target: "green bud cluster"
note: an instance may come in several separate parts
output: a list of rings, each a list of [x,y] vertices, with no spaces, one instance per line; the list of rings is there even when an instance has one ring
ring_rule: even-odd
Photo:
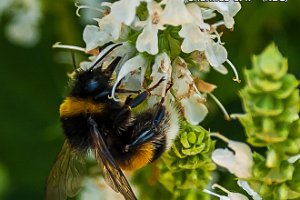
[[[205,193],[203,191],[207,186],[212,176],[212,172],[216,167],[211,158],[211,154],[214,149],[215,142],[210,139],[209,132],[200,126],[193,126],[186,122],[182,122],[179,136],[176,139],[171,149],[167,152],[153,165],[144,168],[136,173],[133,180],[139,188],[140,196],[139,194],[140,199],[148,200],[157,198],[158,199],[189,200],[210,200],[209,196]]]
[[[253,189],[261,195],[263,199],[300,199],[300,166],[299,161],[292,163],[288,162],[288,158],[300,154],[300,124],[299,115],[300,104],[299,91],[297,88],[299,84],[298,80],[291,74],[287,73],[288,66],[287,59],[282,56],[275,45],[271,44],[261,55],[253,57],[253,68],[245,71],[246,82],[246,86],[241,92],[243,104],[246,114],[238,118],[245,128],[249,143],[254,146],[259,147],[266,147],[267,151],[265,157],[256,153],[253,155],[254,161],[253,171],[252,172],[253,176],[249,182]]]
[[[163,161],[160,167],[161,175],[159,180],[173,195],[173,199],[186,199],[190,200],[197,199],[210,199],[202,191],[207,185],[211,178],[212,171],[216,168],[215,164],[211,160],[211,154],[214,149],[215,142],[210,139],[209,132],[200,126],[194,126],[184,122],[181,125],[181,132],[173,144],[172,149],[165,154],[162,159]]]

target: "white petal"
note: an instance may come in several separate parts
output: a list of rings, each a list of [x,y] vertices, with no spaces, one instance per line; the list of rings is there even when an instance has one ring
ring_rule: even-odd
[[[198,25],[200,28],[204,29],[209,30],[210,28],[209,24],[205,23],[204,22],[201,11],[201,9],[197,4],[193,4],[191,3],[187,5],[187,7],[190,13],[193,17],[194,19],[194,23]]]
[[[246,178],[251,176],[252,169],[253,163],[252,152],[250,148],[247,144],[241,142],[230,140],[228,143],[228,147],[229,147],[235,151],[235,155],[236,159],[240,164],[241,170],[236,172],[236,175],[241,178]]]
[[[259,194],[252,189],[249,185],[247,181],[238,180],[237,182],[239,186],[245,190],[254,200],[262,200],[262,199]]]
[[[203,101],[202,97],[195,93],[189,98],[183,98],[181,101],[182,106],[184,110],[184,115],[187,120],[190,124],[195,125],[199,124],[205,117],[207,115],[208,111],[206,107],[203,103]]]
[[[193,22],[193,18],[187,9],[185,5],[183,0],[168,0],[168,1],[161,16],[161,23],[163,24],[167,24],[175,26],[178,26],[187,23],[191,23]]]
[[[179,32],[179,35],[184,39],[182,44],[181,47],[182,51],[186,53],[190,53],[196,50],[203,51],[205,50],[206,44],[208,42],[211,40],[206,33],[202,32],[199,27],[195,24],[184,24],[183,26],[182,24],[182,28]]]
[[[121,80],[127,75],[132,72],[141,68],[141,83],[143,82],[144,74],[146,69],[147,63],[147,62],[141,54],[138,55],[128,60],[121,68],[118,74],[117,79],[113,87],[112,92],[112,97],[116,100],[114,96],[116,88],[116,87]]]
[[[111,15],[118,21],[126,24],[127,25],[131,25],[135,17],[136,9],[136,7],[140,4],[140,0],[121,0],[116,2],[111,5]]]
[[[84,30],[83,33],[83,40],[85,41],[86,45],[86,51],[89,51],[96,48],[96,47],[101,46],[110,41],[110,39],[109,35],[105,32],[100,30],[100,28],[96,26],[92,25],[87,25]]]
[[[216,10],[223,15],[224,19],[225,25],[227,28],[232,28],[234,24],[234,20],[233,18],[241,8],[241,4],[240,3],[235,1],[236,0],[230,0],[227,2],[204,2],[199,4],[204,5],[205,5],[211,8],[212,9]]]
[[[244,144],[245,143],[229,140],[228,145],[230,148],[234,150],[235,154],[227,149],[216,149],[212,154],[212,158],[215,163],[221,166],[226,168],[232,173],[236,175],[237,177],[242,178],[248,178],[251,176],[253,163],[251,150],[248,145]]]
[[[216,12],[215,14],[214,10],[203,8],[201,8],[202,14],[204,20],[210,19],[216,17]]]
[[[300,154],[293,156],[288,159],[288,162],[293,164],[293,163],[297,162],[300,158]]]
[[[207,43],[207,46],[205,51],[205,55],[207,59],[212,67],[218,67],[227,60],[227,55],[228,55],[226,50],[223,46],[219,44],[214,42],[215,41],[210,41],[212,42]]]
[[[227,196],[231,199],[229,200],[250,200],[244,195],[239,193],[235,193],[231,192],[227,194],[229,195]]]
[[[121,23],[113,19],[113,18],[110,13],[110,15],[107,15],[100,19],[98,21],[100,29],[105,32],[110,36],[111,40],[116,40],[120,37],[121,29]]]
[[[155,57],[155,63],[153,64],[152,69],[151,77],[156,76],[154,75],[158,72],[159,68],[163,73],[169,72],[168,71],[171,66],[171,61],[168,55],[164,52]]]
[[[191,73],[188,69],[184,60],[180,59],[179,59],[174,62],[172,77],[173,83],[173,84],[172,88],[174,89],[176,93],[176,97],[180,98],[182,96],[186,96],[190,91],[190,85],[193,84],[192,80]]]
[[[232,151],[228,150],[227,148],[223,149],[217,148],[219,149],[214,150],[212,154],[212,160],[218,165],[223,167],[227,169],[232,173],[234,173],[239,166],[236,166],[236,160]]]
[[[136,43],[136,47],[139,52],[146,52],[152,55],[154,55],[158,53],[158,35],[157,37],[158,30],[156,26],[155,25],[154,26],[150,20],[142,32],[138,37]]]
[[[225,74],[224,75],[228,73],[228,72],[227,68],[223,65],[221,65],[217,67],[213,67],[213,69],[221,73],[221,74]]]

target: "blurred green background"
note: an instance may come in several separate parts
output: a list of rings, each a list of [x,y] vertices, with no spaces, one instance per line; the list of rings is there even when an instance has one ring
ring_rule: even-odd
[[[1,6],[6,0],[1,0],[0,7],[0,149],[0,199],[14,200],[21,199],[43,199],[43,192],[46,179],[52,164],[63,142],[63,135],[59,122],[58,109],[67,88],[67,75],[72,69],[70,54],[50,47],[58,41],[68,44],[84,46],[82,39],[82,32],[85,23],[91,23],[78,18],[75,13],[76,8],[71,0],[57,1],[44,0],[39,2],[41,6],[41,19],[36,28],[41,38],[34,44],[21,45],[18,41],[8,40],[7,27],[11,22],[14,14],[21,11],[16,10],[22,0],[16,1],[16,5],[12,5],[14,9]],[[233,32],[224,29],[224,34],[222,38],[229,53],[229,59],[234,63],[241,75],[245,66],[250,66],[251,55],[260,53],[271,41],[275,41],[283,55],[289,58],[289,72],[300,78],[300,70],[299,66],[300,60],[300,1],[289,0],[285,3],[280,2],[264,3],[258,0],[250,2],[242,2],[242,8],[235,18],[236,24]],[[206,79],[209,82],[216,84],[218,88],[214,93],[225,106],[230,113],[242,112],[241,104],[238,95],[238,91],[243,85],[243,81],[240,85],[232,81],[233,73],[225,76],[212,71]],[[232,139],[243,140],[243,130],[237,121],[225,121],[219,109],[211,101],[209,117],[200,125],[213,131],[219,131]],[[83,59],[82,55],[77,55],[78,60]],[[29,23],[25,18],[23,23]]]

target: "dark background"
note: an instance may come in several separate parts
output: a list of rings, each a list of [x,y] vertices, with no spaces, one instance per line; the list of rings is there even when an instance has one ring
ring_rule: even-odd
[[[58,60],[61,50],[50,48],[55,42],[60,41],[64,43],[84,46],[82,39],[82,31],[84,26],[75,14],[76,9],[72,1],[53,1],[43,0],[42,4],[43,18],[39,28],[41,36],[39,43],[33,47],[23,47],[9,42],[4,35],[4,28],[9,21],[9,15],[4,15],[0,20],[0,163],[0,199],[14,200],[19,199],[43,199],[43,188],[52,163],[63,142],[63,136],[59,121],[58,109],[66,90],[67,82],[67,72],[72,71],[72,65],[61,64]],[[254,0],[250,2],[242,2],[242,8],[235,18],[236,24],[232,33],[224,28],[224,34],[222,38],[229,53],[229,59],[234,63],[243,79],[242,72],[246,66],[251,66],[251,55],[260,53],[271,41],[275,41],[284,56],[289,57],[289,71],[300,78],[300,70],[299,66],[300,60],[300,1],[296,1],[264,3],[258,0]],[[240,85],[232,81],[233,74],[230,69],[229,75],[225,76],[212,71],[206,80],[219,86],[214,93],[226,107],[230,113],[242,112],[238,91],[243,87],[243,81]],[[222,114],[216,106],[210,106],[210,114],[202,124],[205,128],[220,132],[233,139],[243,139],[244,135],[242,127],[237,122],[225,121]]]

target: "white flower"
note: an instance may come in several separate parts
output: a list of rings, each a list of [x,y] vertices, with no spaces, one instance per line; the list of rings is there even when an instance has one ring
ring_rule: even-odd
[[[288,159],[288,162],[292,164],[296,162],[300,159],[300,154],[296,154],[298,155],[293,156]]]
[[[247,182],[247,181],[238,180],[237,182],[239,186],[243,189],[255,200],[262,200],[262,199],[259,194],[252,189]]]
[[[173,88],[175,92],[175,96],[180,102],[183,108],[184,114],[185,117],[188,122],[194,125],[198,124],[204,119],[208,112],[207,107],[203,104],[205,100],[204,96],[199,92],[193,80],[191,73],[188,69],[186,64],[183,59],[178,59],[174,62],[172,78],[173,80]]]
[[[86,45],[86,51],[89,51],[99,46],[101,46],[111,41],[115,41],[119,38],[121,31],[121,23],[120,23],[112,18],[110,14],[109,14],[100,19],[98,19],[98,25],[100,26],[88,25],[86,26],[83,33],[83,40],[85,41]]]
[[[204,23],[204,19],[203,18],[201,9],[197,4],[191,3],[187,5],[187,8],[190,13],[193,17],[194,18],[193,23],[197,25],[202,29],[208,30],[210,29],[210,25],[206,23]]]
[[[182,106],[184,110],[184,116],[189,123],[193,125],[196,125],[203,121],[207,114],[208,114],[208,110],[204,104],[203,103],[203,97],[196,93],[195,93],[188,98],[184,98],[180,101]]]
[[[153,55],[157,54],[159,50],[158,49],[158,38],[157,34],[158,32],[158,28],[149,21],[145,27],[142,32],[138,37],[136,43],[136,47],[139,52],[145,52],[145,51],[150,54]]]
[[[86,45],[86,51],[89,51],[98,47],[98,46],[102,46],[102,45],[107,43],[110,39],[109,35],[104,31],[101,31],[99,27],[97,26],[91,25],[87,25],[84,30],[83,33],[83,40],[85,41]]]
[[[166,3],[165,8],[161,16],[161,20],[163,24],[168,24],[173,26],[177,26],[182,25],[186,23],[192,23],[193,19],[193,17],[189,12],[183,0],[168,0]]]
[[[224,18],[224,22],[226,27],[229,28],[233,28],[234,23],[234,19],[233,18],[241,8],[241,4],[238,2],[234,0],[230,0],[227,2],[202,2],[198,4],[203,5],[215,10],[222,14]]]
[[[184,39],[182,44],[181,47],[182,51],[186,53],[190,53],[196,50],[200,51],[204,51],[206,47],[207,40],[210,40],[210,36],[201,31],[199,27],[195,24],[190,24],[192,23],[188,24],[184,24],[179,32],[179,35]]]
[[[164,28],[162,23],[161,22],[160,17],[162,10],[162,9],[158,3],[154,2],[148,2],[147,7],[149,15],[148,19],[144,22],[140,22],[140,24],[143,24],[144,28],[142,32],[138,37],[136,43],[136,47],[139,52],[145,52],[145,51],[150,54],[153,55],[157,54],[159,50],[158,47],[158,37],[157,35],[159,30],[163,30]]]
[[[150,76],[152,79],[152,81],[149,87],[151,87],[157,83],[161,78],[162,78],[166,79],[156,88],[151,92],[152,95],[165,96],[165,94],[167,86],[171,81],[172,68],[171,63],[170,57],[164,52],[155,57],[155,62],[152,67],[152,71]]]
[[[223,192],[227,193],[227,196],[221,195],[218,194],[210,191],[206,189],[202,190],[206,193],[210,194],[210,195],[218,197],[221,200],[248,200],[248,199],[245,195],[238,193],[231,192],[226,189],[223,187],[217,184],[214,184],[212,187],[213,189],[218,188],[222,190]]]
[[[196,50],[200,51],[204,51],[206,57],[211,66],[215,68],[219,68],[227,59],[227,52],[225,48],[220,44],[219,43],[214,41],[213,38],[215,37],[214,35],[210,35],[209,33],[205,31],[201,31],[199,27],[197,25],[193,24],[185,24],[179,32],[179,35],[184,39],[181,47],[183,52],[188,53],[190,53]]]
[[[206,46],[205,53],[207,59],[212,67],[217,68],[223,63],[227,60],[227,52],[225,48],[221,44],[217,43],[212,40],[209,41]]]
[[[252,154],[250,147],[244,143],[236,141],[230,140],[221,135],[217,133],[212,133],[211,136],[216,136],[222,139],[228,143],[228,147],[234,151],[234,153],[228,149],[227,148],[223,149],[216,149],[212,154],[212,159],[216,164],[225,168],[235,175],[240,178],[247,178],[251,177],[253,163]]]
[[[127,25],[131,25],[135,17],[136,11],[137,6],[140,4],[141,0],[121,0],[112,4],[111,9],[111,14],[114,19],[118,21]]]
[[[130,74],[130,73],[140,69],[140,82],[142,86],[142,84],[144,80],[144,76],[146,71],[147,63],[146,59],[140,54],[138,54],[138,55],[128,60],[122,65],[118,74],[117,79],[114,84],[112,91],[112,98],[117,101],[119,100],[115,98],[115,92],[116,88],[119,83],[125,76]]]

